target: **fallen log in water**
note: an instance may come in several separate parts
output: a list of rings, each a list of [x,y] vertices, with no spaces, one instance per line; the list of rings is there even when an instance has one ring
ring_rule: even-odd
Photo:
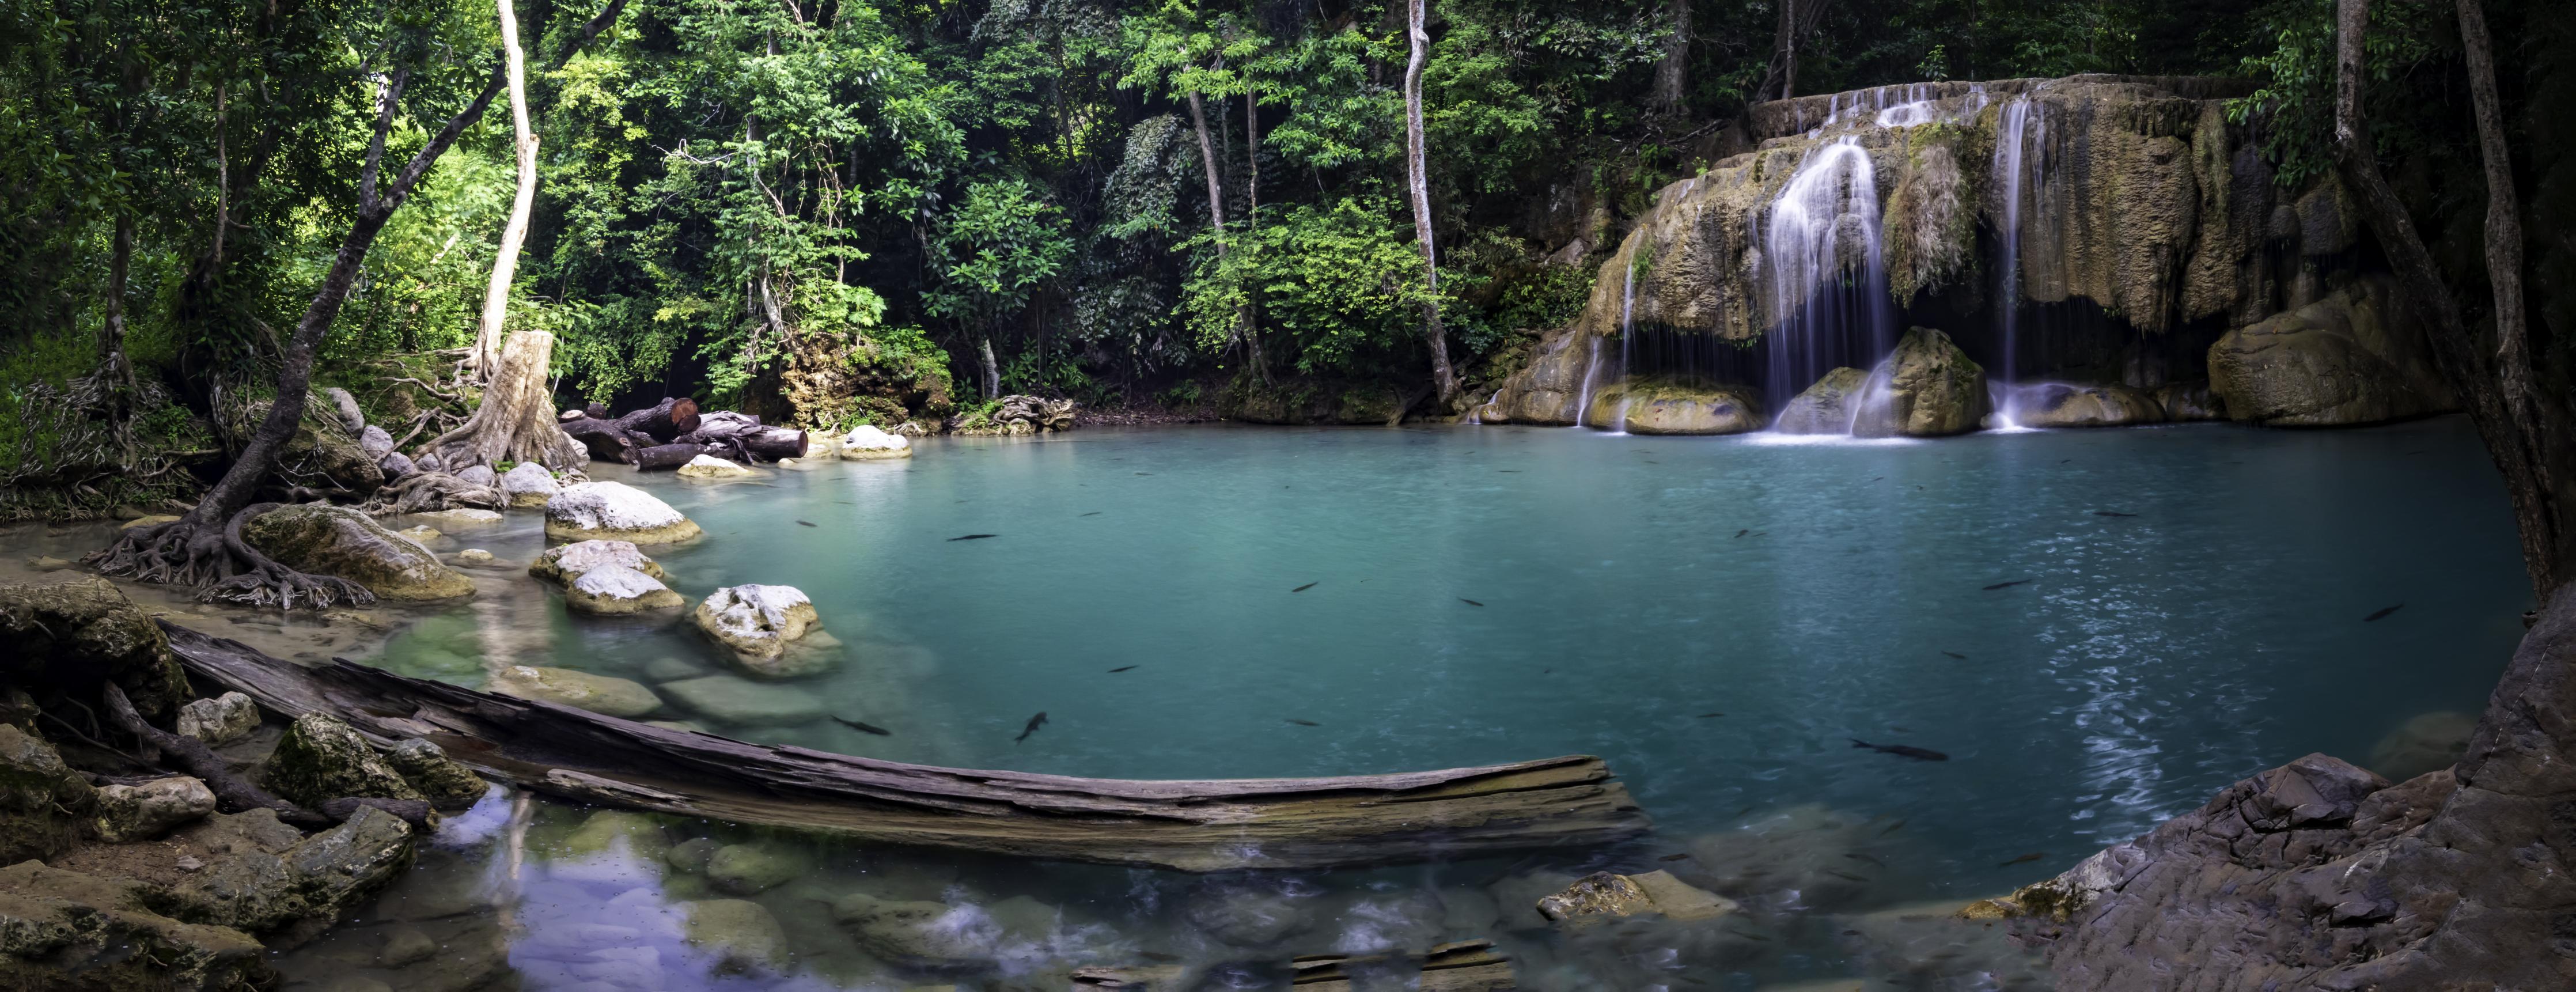
[[[919,766],[658,728],[569,708],[411,678],[343,660],[310,668],[166,623],[171,645],[194,676],[249,695],[272,713],[290,717],[316,711],[338,716],[378,743],[423,736],[483,773],[533,790],[584,802],[904,844],[1022,856],[1201,872],[1247,869],[1306,869],[1410,862],[1622,840],[1647,832],[1651,824],[1598,757],[1575,756],[1488,767],[1334,778],[1179,781],[1128,781]]]

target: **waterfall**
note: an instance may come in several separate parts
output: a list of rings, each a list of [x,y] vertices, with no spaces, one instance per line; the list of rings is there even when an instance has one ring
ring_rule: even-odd
[[[2010,401],[2018,370],[2018,311],[2022,301],[2020,262],[2021,221],[2026,188],[2035,197],[2045,186],[2045,121],[2032,98],[2026,94],[2004,105],[2000,111],[1993,170],[2001,198],[2000,250],[1996,310],[2001,348],[2001,375],[1993,379],[1998,385],[1996,415],[1998,426],[2008,429],[2016,426]]]
[[[1813,149],[1760,219],[1762,259],[1771,327],[1767,335],[1769,390],[1782,400],[1795,395],[1840,364],[1866,365],[1893,349],[1893,317],[1883,262],[1880,203],[1870,154],[1853,139],[1845,138]]]

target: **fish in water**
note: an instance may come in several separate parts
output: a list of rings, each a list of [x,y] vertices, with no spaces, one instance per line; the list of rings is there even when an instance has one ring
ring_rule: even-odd
[[[1287,718],[1286,722],[1299,726],[1310,727],[1319,727],[1321,724],[1306,720],[1294,718]]]
[[[952,542],[992,538],[999,536],[994,534],[971,534],[947,539]]]
[[[2046,856],[2044,852],[2033,852],[2020,855],[2012,859],[1999,863],[1998,867],[2008,867],[2040,860]]]
[[[1982,587],[1982,591],[1993,591],[2030,583],[2033,579],[2024,579],[1997,583]]]
[[[1128,665],[1108,670],[1108,672],[1113,674],[1118,673],[1122,673],[1140,667],[1136,665]]]
[[[1520,470],[1496,470],[1498,473],[1519,474]]]
[[[2384,618],[2398,611],[2405,604],[2401,604],[2385,607],[2370,614],[2364,618],[2364,622],[2373,622]]]
[[[1292,593],[1305,591],[1319,584],[1319,582],[1311,582],[1292,589]]]
[[[1750,533],[1749,527],[1748,529],[1742,529],[1733,537],[1739,539]]]
[[[1871,481],[1881,481],[1886,477],[1881,476],[1879,477],[1874,477]]]
[[[794,522],[800,525],[808,527],[820,527],[817,524],[799,519]]]
[[[1081,517],[1085,517],[1097,515],[1101,515],[1102,511],[1094,511],[1078,515]]]
[[[1147,951],[1140,951],[1137,956],[1150,960],[1160,962],[1177,962],[1183,958],[1169,954]]]
[[[1868,749],[1883,753],[1927,761],[1947,761],[1949,756],[1943,753],[1908,745],[1886,745],[1872,744],[1855,739],[1851,739],[1855,749]]]
[[[1133,475],[1142,476],[1149,476],[1154,473],[1142,472],[1137,472]]]
[[[1701,719],[1722,717],[1726,714],[1722,712],[1711,712],[1700,714],[1696,717]]]
[[[1956,660],[1966,660],[1966,656],[1960,653],[1944,650],[1939,653]]]
[[[1459,601],[1468,605],[1482,607],[1486,604],[1474,600],[1461,597]]]
[[[890,736],[891,732],[885,729],[859,721],[849,720],[835,716],[830,719],[842,725],[864,733],[880,736]]]
[[[1022,733],[1015,738],[1014,743],[1022,742],[1048,722],[1047,712],[1041,711],[1031,718],[1026,724]]]
[[[1689,859],[1693,856],[1687,853],[1679,853],[1665,856],[1658,860],[1669,862]]]
[[[2134,517],[2138,515],[2133,513],[2114,511],[2098,510],[2093,512],[2093,515],[2101,517],[2121,518]]]

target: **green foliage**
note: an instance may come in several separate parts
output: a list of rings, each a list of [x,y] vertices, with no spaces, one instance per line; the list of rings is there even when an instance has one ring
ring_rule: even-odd
[[[2243,58],[2240,71],[2263,84],[2255,93],[2229,103],[2229,120],[2239,123],[2259,120],[2263,151],[2274,164],[2276,180],[2285,187],[2300,188],[2334,170],[2332,153],[2336,51],[2334,0],[2275,0],[2259,8],[2254,21],[2274,47]],[[2373,82],[2385,82],[2432,55],[2427,10],[2414,5],[2382,4],[2375,7],[2373,28],[2365,37],[2366,64]]]
[[[1264,332],[1278,336],[1299,372],[1336,374],[1384,371],[1417,346],[1424,290],[1420,257],[1399,205],[1388,195],[1346,197],[1321,207],[1301,204],[1273,214],[1258,232],[1240,236],[1231,252],[1219,259],[1206,236],[1190,241],[1199,261],[1178,310],[1204,350],[1221,350],[1235,332],[1238,309],[1259,297]]]

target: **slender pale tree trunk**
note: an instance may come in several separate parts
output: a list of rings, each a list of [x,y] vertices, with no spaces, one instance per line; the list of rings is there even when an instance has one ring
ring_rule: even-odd
[[[1691,43],[1692,19],[1691,0],[1668,0],[1670,36],[1665,42],[1663,54],[1658,62],[1652,99],[1654,109],[1666,113],[1678,113],[1684,109],[1687,86],[1687,66]]]
[[[1407,183],[1419,248],[1426,268],[1424,307],[1426,344],[1431,354],[1433,381],[1443,408],[1453,404],[1459,390],[1447,352],[1439,307],[1436,251],[1428,185],[1422,82],[1428,47],[1425,0],[1408,0],[1409,56],[1404,81],[1407,135]]]
[[[1211,227],[1216,239],[1216,250],[1220,258],[1225,253],[1224,222],[1221,179],[1215,144],[1208,128],[1201,95],[1194,90],[1186,95],[1202,156],[1211,218]]]
[[[127,323],[124,300],[129,287],[129,278],[135,233],[134,220],[130,213],[121,213],[116,220],[111,257],[110,289],[106,301],[106,313],[101,336],[100,371],[111,377],[114,388],[121,391],[117,419],[121,426],[125,412],[124,404],[132,402],[138,387],[125,344]]]
[[[505,319],[518,258],[527,235],[537,181],[536,171],[538,140],[531,125],[526,96],[523,49],[519,41],[517,21],[511,0],[496,0],[501,36],[506,55],[507,82],[513,117],[517,171],[516,193],[495,257],[472,353],[468,356],[468,367],[480,379],[489,379],[499,374],[498,364]]]

